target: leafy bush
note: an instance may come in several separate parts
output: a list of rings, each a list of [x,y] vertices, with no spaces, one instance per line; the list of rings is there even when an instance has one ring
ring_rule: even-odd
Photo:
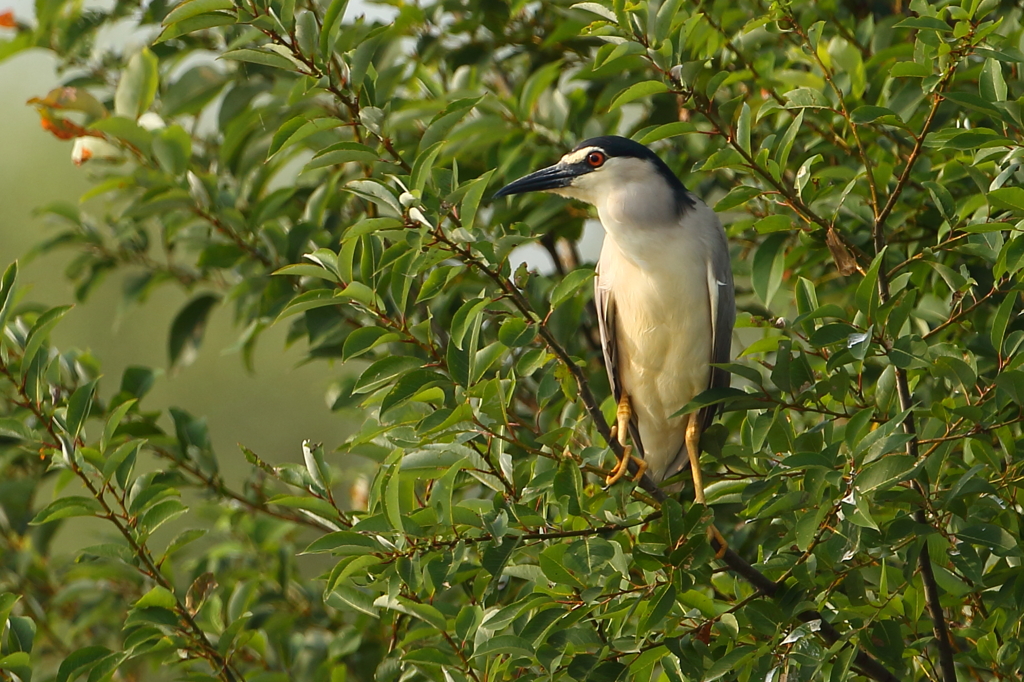
[[[208,317],[230,306],[247,359],[267,327],[284,324],[312,362],[338,363],[333,408],[366,421],[338,448],[303,443],[304,460],[270,465],[246,443],[252,476],[237,490],[224,482],[203,421],[181,408],[164,417],[144,406],[155,372],[134,366],[112,387],[88,354],[52,347],[48,335],[68,308],[32,305],[21,296],[12,264],[0,287],[0,452],[2,677],[47,679],[396,680],[899,680],[1019,679],[1024,666],[1021,518],[1024,381],[1019,272],[1024,263],[1021,9],[987,0],[957,3],[715,2],[711,3],[391,2],[389,24],[355,18],[344,0],[117,1],[108,10],[55,0],[38,3],[34,20],[3,13],[0,58],[36,46],[59,58],[66,86],[33,100],[46,130],[74,143],[74,157],[95,179],[84,203],[49,207],[65,226],[43,246],[76,252],[68,274],[83,299],[105,273],[124,272],[126,301],[142,305],[156,287],[182,287],[193,296],[170,324],[169,362],[183,365],[198,351]],[[711,511],[627,481],[603,489],[611,401],[596,346],[589,283],[592,271],[574,249],[588,212],[548,195],[492,203],[487,197],[504,182],[552,161],[580,139],[617,131],[649,144],[722,215],[730,235],[740,308],[732,390],[705,394],[689,407],[721,401],[726,415],[703,439]],[[64,557],[51,539],[70,517],[89,517],[103,543]],[[150,45],[133,53],[96,46],[99,31],[126,23]],[[551,255],[550,274],[521,266],[517,248],[534,241]],[[371,482],[350,487],[344,473],[356,457],[379,463]],[[713,515],[733,549],[718,562],[704,532]],[[204,512],[205,524],[184,523],[185,499]]]

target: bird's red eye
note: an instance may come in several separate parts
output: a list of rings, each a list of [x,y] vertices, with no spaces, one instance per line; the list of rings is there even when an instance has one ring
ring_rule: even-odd
[[[592,168],[597,168],[603,165],[606,160],[605,154],[599,151],[593,151],[587,155],[586,161]]]

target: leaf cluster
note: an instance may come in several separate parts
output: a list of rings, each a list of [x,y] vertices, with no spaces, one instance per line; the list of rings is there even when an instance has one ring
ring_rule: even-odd
[[[10,265],[0,286],[0,624],[0,676],[98,682],[125,675],[267,680],[780,680],[1016,680],[1024,669],[1021,518],[1024,324],[1020,319],[1024,236],[1021,10],[978,0],[865,9],[837,2],[393,2],[387,23],[354,17],[345,0],[157,0],[143,7],[126,0],[102,10],[53,0],[0,44],[0,59],[32,46],[49,48],[67,71],[65,86],[33,101],[47,131],[69,141],[95,182],[81,202],[46,207],[60,227],[39,249],[69,248],[77,255],[67,272],[82,300],[106,274],[121,274],[125,303],[142,306],[157,287],[181,287],[191,298],[169,323],[168,364],[181,367],[196,356],[210,317],[230,306],[247,364],[264,331],[277,324],[333,377],[329,405],[362,425],[342,444],[302,443],[302,461],[269,464],[256,442],[241,446],[252,473],[240,489],[225,484],[205,423],[185,410],[148,411],[143,404],[159,373],[129,367],[113,396],[91,354],[52,347],[48,336],[69,308],[29,305]],[[722,217],[730,237],[739,311],[732,390],[705,393],[685,409],[721,403],[725,416],[702,440],[714,521],[733,548],[722,565],[706,539],[712,511],[626,481],[604,489],[611,413],[588,285],[594,273],[577,248],[588,212],[545,195],[491,203],[493,189],[552,160],[584,138],[612,131],[651,145]],[[88,519],[108,537],[69,560],[54,552],[53,534],[73,516]],[[151,45],[132,55],[95,46],[98,31],[126,18],[154,35]],[[549,267],[521,264],[527,244],[539,244]],[[351,483],[356,462],[372,462],[373,477]]]

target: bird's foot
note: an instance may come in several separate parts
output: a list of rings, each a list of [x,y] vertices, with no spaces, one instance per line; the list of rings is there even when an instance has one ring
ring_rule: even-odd
[[[645,460],[632,454],[632,446],[626,444],[623,449],[623,456],[617,462],[611,473],[606,478],[606,487],[612,485],[622,479],[627,472],[630,460],[635,463],[637,467],[637,471],[632,477],[632,482],[637,482],[642,478],[648,467]]]
[[[633,456],[631,453],[632,447],[626,444],[623,448],[623,455],[616,463],[610,474],[606,478],[606,486],[610,486],[619,481],[624,476],[628,469],[628,463]]]
[[[616,424],[612,429],[614,436],[612,437],[617,437],[620,444],[624,449],[627,445],[626,441],[628,434],[628,426],[632,416],[631,402],[629,396],[625,393],[623,393],[617,405],[616,414]]]
[[[713,547],[717,543],[718,546],[714,558],[717,560],[721,560],[724,556],[729,548],[728,543],[718,530],[716,526],[712,523],[708,528],[708,535]]]
[[[637,466],[637,470],[632,479],[633,483],[639,482],[646,472],[648,468],[647,462],[642,458],[630,454],[630,457]]]
[[[616,414],[616,422],[611,428],[611,438],[618,441],[623,450],[622,454],[613,470],[606,479],[606,486],[610,486],[620,480],[627,473],[630,460],[637,464],[637,472],[632,479],[635,483],[641,479],[647,468],[647,464],[643,459],[632,454],[632,446],[627,444],[628,432],[628,426],[632,416],[631,402],[629,396],[623,393],[617,405]]]
[[[706,501],[702,475],[699,462],[700,450],[700,430],[697,419],[697,414],[695,413],[690,416],[685,435],[686,447],[690,463],[690,467],[694,485],[695,502],[706,506]],[[717,543],[715,559],[722,559],[728,549],[728,544],[713,523],[708,528],[708,535],[713,547]]]

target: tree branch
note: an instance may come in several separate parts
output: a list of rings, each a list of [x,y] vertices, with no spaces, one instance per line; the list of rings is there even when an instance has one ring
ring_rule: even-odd
[[[936,582],[926,541],[919,555],[918,563],[925,589],[925,596],[932,622],[934,635],[939,654],[939,661],[943,682],[957,682],[957,678],[948,629],[940,601],[940,592]],[[896,185],[874,223],[872,234],[876,257],[885,249],[885,223],[906,186],[920,153],[942,99],[940,94],[951,78],[959,61],[954,59],[939,83],[933,96],[932,106],[924,122],[920,134],[915,137],[915,145]],[[902,424],[903,431],[911,437],[906,446],[906,451],[915,461],[919,461],[918,433],[913,412],[913,401],[905,368],[894,367],[900,409],[908,414]],[[880,304],[885,305],[891,298],[887,270],[879,267],[877,287]],[[914,513],[915,522],[930,526],[924,507],[920,506]],[[912,483],[922,497],[922,506],[927,502],[928,491],[918,480]]]
[[[617,456],[622,456],[622,449],[616,438],[611,437],[610,429],[591,390],[585,373],[553,335],[520,291],[505,277],[478,258],[468,250],[452,240],[439,227],[434,230],[435,237],[466,264],[477,269],[494,282],[525,317],[537,323],[539,333],[548,347],[571,372],[577,383],[581,398],[596,428]],[[722,559],[731,569],[764,595],[775,597],[781,586],[764,575],[732,549],[726,549]],[[878,682],[901,682],[898,678],[864,650],[859,650],[854,662],[864,673]],[[821,621],[820,633],[831,645],[843,637],[818,611],[810,610],[797,615],[804,622]],[[659,503],[667,499],[666,493],[645,474],[639,482],[641,488]],[[631,473],[636,474],[635,464],[631,460],[628,467]],[[717,552],[721,546],[712,539],[712,546]],[[593,531],[588,529],[582,532],[588,534]]]

